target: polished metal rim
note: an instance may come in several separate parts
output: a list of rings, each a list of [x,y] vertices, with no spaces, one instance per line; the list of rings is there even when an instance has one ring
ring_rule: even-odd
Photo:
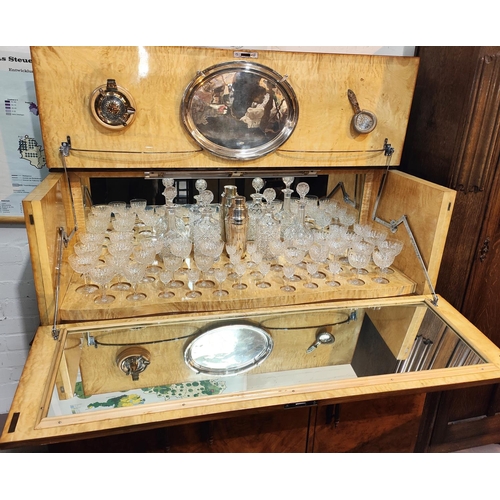
[[[246,61],[233,61],[215,65],[197,73],[196,77],[189,83],[183,95],[181,106],[181,115],[184,126],[196,142],[205,150],[219,157],[236,160],[252,160],[270,154],[280,147],[290,136],[294,130],[298,121],[299,109],[298,102],[294,90],[287,80],[287,76],[283,76],[266,66]],[[195,115],[196,99],[199,92],[218,78],[228,81],[235,73],[258,79],[260,78],[272,85],[283,99],[286,107],[286,118],[280,123],[280,127],[276,134],[256,146],[248,146],[243,139],[241,145],[237,144],[226,145],[215,140],[196,122]]]

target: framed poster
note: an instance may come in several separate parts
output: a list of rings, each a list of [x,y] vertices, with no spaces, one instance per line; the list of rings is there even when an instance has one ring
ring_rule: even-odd
[[[29,47],[11,47],[0,46],[0,222],[24,222],[22,200],[45,178],[48,173],[42,141]]]

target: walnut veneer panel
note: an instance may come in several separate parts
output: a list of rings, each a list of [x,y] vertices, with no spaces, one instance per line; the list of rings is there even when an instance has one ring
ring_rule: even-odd
[[[149,169],[243,167],[371,166],[384,165],[387,160],[383,153],[370,151],[382,149],[386,137],[395,150],[391,164],[399,165],[418,67],[418,58],[402,57],[260,51],[255,62],[270,67],[282,75],[287,75],[299,102],[298,124],[292,135],[279,151],[257,160],[240,162],[223,160],[202,151],[183,127],[180,116],[180,107],[184,91],[197,72],[213,65],[235,60],[232,50],[187,47],[39,47],[31,48],[35,83],[48,167],[60,167],[59,146],[70,135],[74,149],[147,152],[147,155],[73,152],[68,159],[68,168],[145,168]],[[114,78],[118,85],[128,90],[136,101],[136,118],[129,128],[116,131],[105,129],[94,121],[89,110],[89,102],[94,89],[105,84],[108,78]],[[360,135],[353,130],[351,123],[354,112],[347,98],[349,87],[356,93],[361,108],[373,111],[379,122],[372,133]],[[311,150],[323,152],[319,154],[290,152]],[[149,154],[157,152],[171,152],[167,154]]]

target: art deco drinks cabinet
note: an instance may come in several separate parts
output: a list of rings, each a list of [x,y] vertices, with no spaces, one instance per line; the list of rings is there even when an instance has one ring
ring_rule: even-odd
[[[455,197],[454,191],[398,171],[418,67],[418,58],[260,51],[255,53],[191,47],[32,47],[32,60],[49,176],[23,202],[41,321],[1,438],[1,447],[68,442],[155,429],[168,429],[171,451],[234,451],[241,443],[241,422],[251,422],[254,435],[267,434],[252,451],[413,451],[426,394],[445,388],[479,385],[500,380],[500,350],[434,291]],[[201,429],[208,430],[201,439],[191,437]],[[381,250],[400,244],[399,253]],[[86,285],[94,288],[91,293],[81,293]]]

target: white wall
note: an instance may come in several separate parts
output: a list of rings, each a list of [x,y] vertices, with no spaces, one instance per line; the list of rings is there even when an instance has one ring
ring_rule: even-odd
[[[39,324],[39,319],[27,238],[26,230],[24,225],[10,225],[0,225],[0,414],[8,412],[29,350],[29,345]]]
[[[29,345],[39,324],[39,319],[28,247],[26,231],[24,225],[0,224],[0,414],[8,413],[29,349]],[[358,53],[382,55],[413,56],[414,47],[381,47],[377,46],[349,47],[305,47],[293,46],[281,47],[275,46],[243,47],[227,46],[225,48],[243,49],[284,50],[341,53]],[[15,47],[24,51],[28,47]]]

